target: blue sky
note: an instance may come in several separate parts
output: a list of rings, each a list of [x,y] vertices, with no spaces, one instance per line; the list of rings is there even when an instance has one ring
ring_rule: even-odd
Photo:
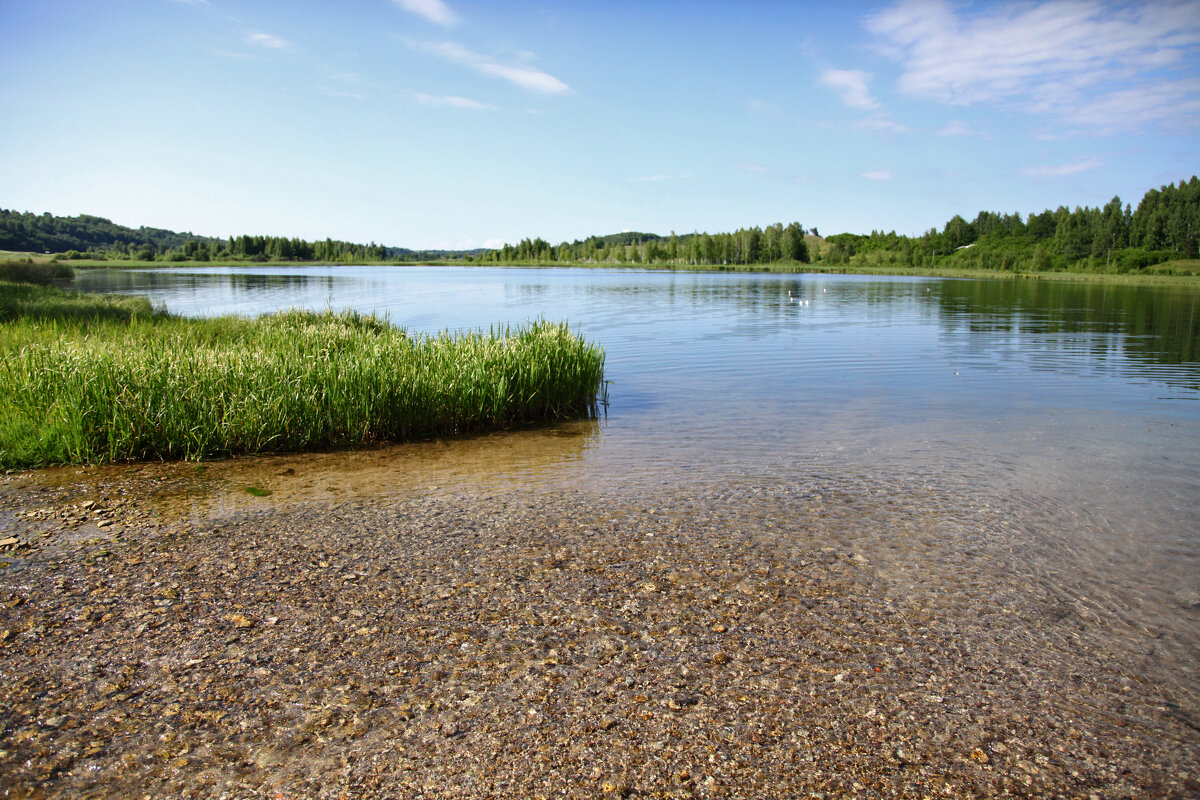
[[[0,0],[0,108],[0,207],[65,215],[92,213],[119,222],[222,236],[249,233],[352,240],[418,248],[469,248],[540,236],[554,243],[624,230],[687,233],[796,221],[825,233],[879,229],[914,234],[984,209],[1025,214],[1063,205],[1101,205],[1116,194],[1135,205],[1147,189],[1200,174],[1200,2],[1115,3],[1086,0],[1011,3],[904,0],[897,2],[469,2],[465,0],[365,0],[266,2],[232,0]]]

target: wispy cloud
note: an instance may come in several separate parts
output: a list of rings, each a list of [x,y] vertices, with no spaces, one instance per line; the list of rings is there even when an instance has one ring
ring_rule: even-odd
[[[1040,178],[1051,178],[1062,177],[1102,167],[1105,163],[1097,157],[1077,162],[1059,165],[1030,167],[1022,168],[1019,172],[1027,177]]]
[[[991,138],[988,134],[976,130],[960,120],[952,120],[936,133],[939,136],[945,137],[968,136],[977,136],[985,138]]]
[[[280,37],[270,34],[260,32],[250,34],[245,37],[245,43],[253,46],[279,50],[289,48],[289,43]]]
[[[883,52],[902,64],[898,87],[904,94],[953,105],[980,103],[1002,104],[1052,116],[1064,124],[1084,126],[1099,133],[1157,125],[1195,125],[1200,122],[1200,83],[1195,76],[1194,52],[1200,45],[1200,14],[1195,1],[1118,4],[1104,0],[1052,0],[1040,3],[1017,2],[985,6],[986,10],[974,15],[947,0],[904,0],[868,18],[866,27],[879,37]]]
[[[458,22],[458,17],[447,5],[443,0],[392,0],[399,6],[405,10],[418,15],[433,23],[447,27],[454,25]]]
[[[751,163],[744,163],[740,165],[742,169],[753,174],[766,175],[770,175],[773,171],[769,168],[762,165]]]
[[[435,107],[447,107],[466,110],[499,110],[496,106],[467,98],[450,95],[435,96],[422,93],[412,92],[411,97],[420,104]]]
[[[819,82],[839,93],[841,102],[848,107],[864,110],[875,110],[881,107],[879,101],[872,96],[868,89],[868,84],[872,76],[867,72],[860,70],[845,70],[828,68],[821,71],[819,78]]]
[[[855,128],[881,133],[892,133],[892,134],[909,132],[909,128],[893,120],[890,115],[885,112],[878,112],[872,114],[855,124]]]
[[[226,50],[213,50],[212,53],[220,57],[232,60],[249,61],[260,61],[264,60],[262,55],[242,52],[237,52]]]
[[[877,170],[870,170],[860,173],[860,177],[873,181],[891,181],[894,177],[894,172],[890,169],[879,169]]]
[[[552,95],[570,93],[571,89],[566,83],[551,75],[528,65],[504,63],[492,57],[474,52],[454,42],[410,42],[409,45],[415,49],[435,55],[445,60],[465,66],[489,77],[499,78],[510,82],[529,92]]]

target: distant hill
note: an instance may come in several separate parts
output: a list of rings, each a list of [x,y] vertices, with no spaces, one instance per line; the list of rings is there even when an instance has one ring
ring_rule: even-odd
[[[314,242],[272,236],[236,236],[227,239],[146,227],[132,228],[117,224],[106,218],[90,215],[67,217],[0,209],[0,250],[101,255],[139,260],[211,260],[224,258],[258,260],[277,258],[295,260],[388,260],[411,261],[453,259],[480,256],[488,251],[484,248],[461,251],[444,249],[421,250],[372,244],[366,245],[330,240]]]
[[[624,231],[623,232],[601,236],[592,236],[580,243],[587,245],[593,242],[602,247],[623,246],[634,245],[663,240],[662,236],[651,233]]]
[[[110,251],[116,248],[149,248],[162,252],[183,247],[189,240],[217,243],[217,239],[144,226],[136,229],[116,224],[106,218],[88,215],[69,217],[52,216],[49,212],[38,214],[0,209],[0,249],[5,250],[63,253],[72,250]]]

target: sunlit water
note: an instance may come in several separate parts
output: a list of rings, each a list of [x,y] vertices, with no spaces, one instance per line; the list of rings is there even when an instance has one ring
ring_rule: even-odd
[[[457,442],[419,444],[366,453],[289,457],[271,462],[273,501],[226,491],[193,499],[208,514],[288,499],[398,495],[446,487],[514,487],[611,498],[616,503],[667,504],[693,515],[714,515],[767,536],[814,537],[862,555],[899,596],[985,603],[1038,592],[1045,602],[1105,616],[1105,626],[1158,640],[1160,667],[1181,677],[1197,654],[1200,587],[1200,292],[1186,288],[1105,286],[1027,281],[976,281],[889,277],[421,267],[267,267],[78,273],[82,289],[148,294],[156,304],[183,315],[258,314],[288,307],[354,309],[382,314],[409,331],[481,329],[539,318],[564,320],[606,349],[609,406],[601,419]],[[247,482],[251,463],[222,467],[229,482]]]

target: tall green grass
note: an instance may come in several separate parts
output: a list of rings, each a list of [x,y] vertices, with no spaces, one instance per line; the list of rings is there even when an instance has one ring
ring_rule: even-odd
[[[7,282],[0,279],[0,323],[25,323],[23,330],[30,334],[42,327],[55,334],[60,327],[64,330],[83,329],[103,322],[126,323],[136,319],[149,319],[157,316],[147,298],[131,296],[98,296],[58,290],[28,283]],[[7,341],[11,336],[0,332],[0,339]]]
[[[8,260],[0,261],[0,281],[41,285],[65,284],[73,280],[75,271],[69,266],[53,262],[49,263],[27,259],[21,260]]]
[[[231,317],[192,321],[152,312],[146,303],[72,295],[43,288],[46,297],[34,308],[58,307],[60,316],[34,313],[0,317],[0,467],[158,459],[195,459],[225,455],[351,447],[440,436],[454,436],[545,420],[594,413],[603,373],[604,351],[571,332],[566,324],[541,321],[485,333],[410,335],[377,318],[356,313],[286,312],[254,319]]]

